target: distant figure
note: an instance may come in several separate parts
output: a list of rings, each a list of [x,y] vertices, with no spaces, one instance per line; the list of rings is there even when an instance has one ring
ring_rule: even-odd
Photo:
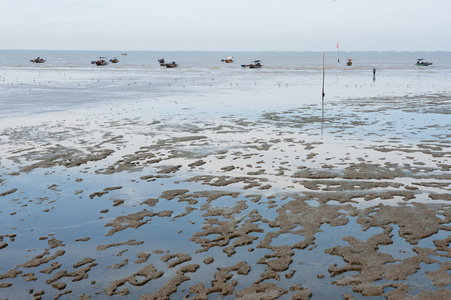
[[[373,70],[373,80],[375,80],[376,69],[374,67]]]

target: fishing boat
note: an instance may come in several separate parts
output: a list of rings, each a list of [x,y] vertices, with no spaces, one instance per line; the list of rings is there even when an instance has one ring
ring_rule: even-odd
[[[263,66],[259,63],[261,62],[258,62],[254,64],[250,64],[249,67],[250,68],[260,68]]]
[[[419,66],[429,66],[434,64],[430,62],[428,62],[422,61],[425,59],[421,58],[419,60],[418,58],[416,65]]]
[[[108,65],[108,61],[106,61],[104,57],[99,57],[98,61],[97,59],[95,63],[98,66]]]
[[[160,64],[160,66],[165,66],[165,61],[163,57],[162,59],[158,59],[158,61]]]
[[[241,65],[241,67],[246,68],[244,67],[255,68],[260,68],[264,65],[261,65],[261,60],[256,60],[251,64],[245,65]]]
[[[352,66],[352,60],[350,59],[349,58],[346,64],[349,66]]]
[[[178,66],[175,62],[170,62],[172,63],[167,63],[164,65],[168,68],[174,68]]]
[[[45,60],[39,57],[35,58],[37,59],[31,59],[30,62],[37,63],[43,63],[47,60]]]
[[[109,60],[109,62],[114,63],[118,63],[119,61],[115,56],[114,58]]]
[[[225,59],[221,59],[222,62],[228,63],[232,63],[233,62],[233,58],[234,57],[230,56]]]

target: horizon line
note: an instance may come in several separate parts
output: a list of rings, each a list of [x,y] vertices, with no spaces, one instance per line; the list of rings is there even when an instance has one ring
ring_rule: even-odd
[[[325,52],[336,52],[336,50],[129,50],[107,49],[0,49],[0,51],[116,51],[124,53],[129,52],[316,52],[320,53]],[[451,52],[451,50],[340,50],[340,52]]]

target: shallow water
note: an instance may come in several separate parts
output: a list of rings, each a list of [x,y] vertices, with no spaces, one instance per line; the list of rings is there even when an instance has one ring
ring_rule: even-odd
[[[322,54],[313,52],[278,52],[232,53],[236,61],[231,64],[222,63],[219,59],[228,54],[217,52],[131,52],[124,56],[114,52],[102,53],[85,51],[9,51],[3,50],[0,54],[2,93],[0,104],[3,108],[2,115],[6,116],[11,112],[14,117],[29,113],[72,108],[83,109],[108,103],[122,103],[126,100],[138,99],[153,103],[164,96],[192,93],[203,98],[208,97],[201,107],[207,109],[223,109],[225,104],[217,101],[224,101],[236,110],[249,110],[288,107],[298,103],[319,103],[318,98],[321,94],[322,66]],[[451,73],[451,54],[444,52],[419,53],[411,52],[349,52],[342,55],[355,57],[353,66],[349,67],[336,61],[336,53],[326,53],[326,102],[339,99],[363,96],[368,97],[399,96],[440,93],[449,89],[447,83]],[[118,56],[120,63],[101,67],[89,63],[100,55],[108,57]],[[157,59],[162,57],[179,62],[179,68],[167,69],[158,65]],[[264,65],[263,69],[244,69],[239,66],[257,58],[262,59]],[[414,66],[417,56],[427,56],[436,63],[426,68]],[[35,64],[27,61],[37,55],[48,59],[45,64]],[[248,91],[250,95],[245,95],[247,101],[243,101],[232,93]],[[372,68],[377,68],[376,81],[372,81]],[[195,105],[190,97],[187,105]],[[180,97],[181,105],[187,97]]]
[[[451,186],[450,168],[451,58],[450,53],[341,53],[354,59],[352,68],[336,62],[336,53],[326,53],[326,93],[324,113],[321,104],[322,53],[268,53],[128,52],[127,57],[110,51],[105,53],[58,51],[0,51],[0,204],[0,297],[7,298],[47,297],[77,298],[84,294],[102,300],[115,293],[128,293],[129,298],[169,296],[173,299],[201,297],[202,291],[211,298],[255,297],[262,293],[270,298],[289,299],[302,288],[315,299],[349,296],[379,300],[396,292],[398,297],[417,295],[437,296],[451,283],[448,266],[450,255],[447,231],[451,220],[449,197]],[[98,56],[118,57],[121,62],[100,68],[89,63]],[[258,70],[242,69],[239,64],[262,58],[264,67]],[[156,61],[161,57],[181,63],[177,69],[160,68]],[[412,65],[420,55],[435,63],[426,69]],[[38,54],[48,60],[43,64],[27,63]],[[235,58],[234,64],[222,64],[220,59],[232,54]],[[129,277],[129,281],[114,288],[114,282]],[[32,258],[42,253],[44,259],[33,264]],[[138,271],[151,264],[156,272]],[[372,76],[372,67],[377,67],[376,80]],[[147,276],[149,282],[136,284]],[[143,253],[151,256],[138,260]],[[90,262],[76,264],[90,257]]]

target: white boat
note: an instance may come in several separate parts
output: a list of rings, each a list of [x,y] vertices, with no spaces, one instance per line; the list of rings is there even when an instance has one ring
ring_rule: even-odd
[[[424,60],[423,58],[419,58],[417,61],[416,65],[419,66],[429,66],[434,64],[431,62],[426,62],[422,60]]]
[[[230,56],[225,59],[221,59],[222,62],[228,63],[232,63],[233,62],[233,58],[234,57]]]

